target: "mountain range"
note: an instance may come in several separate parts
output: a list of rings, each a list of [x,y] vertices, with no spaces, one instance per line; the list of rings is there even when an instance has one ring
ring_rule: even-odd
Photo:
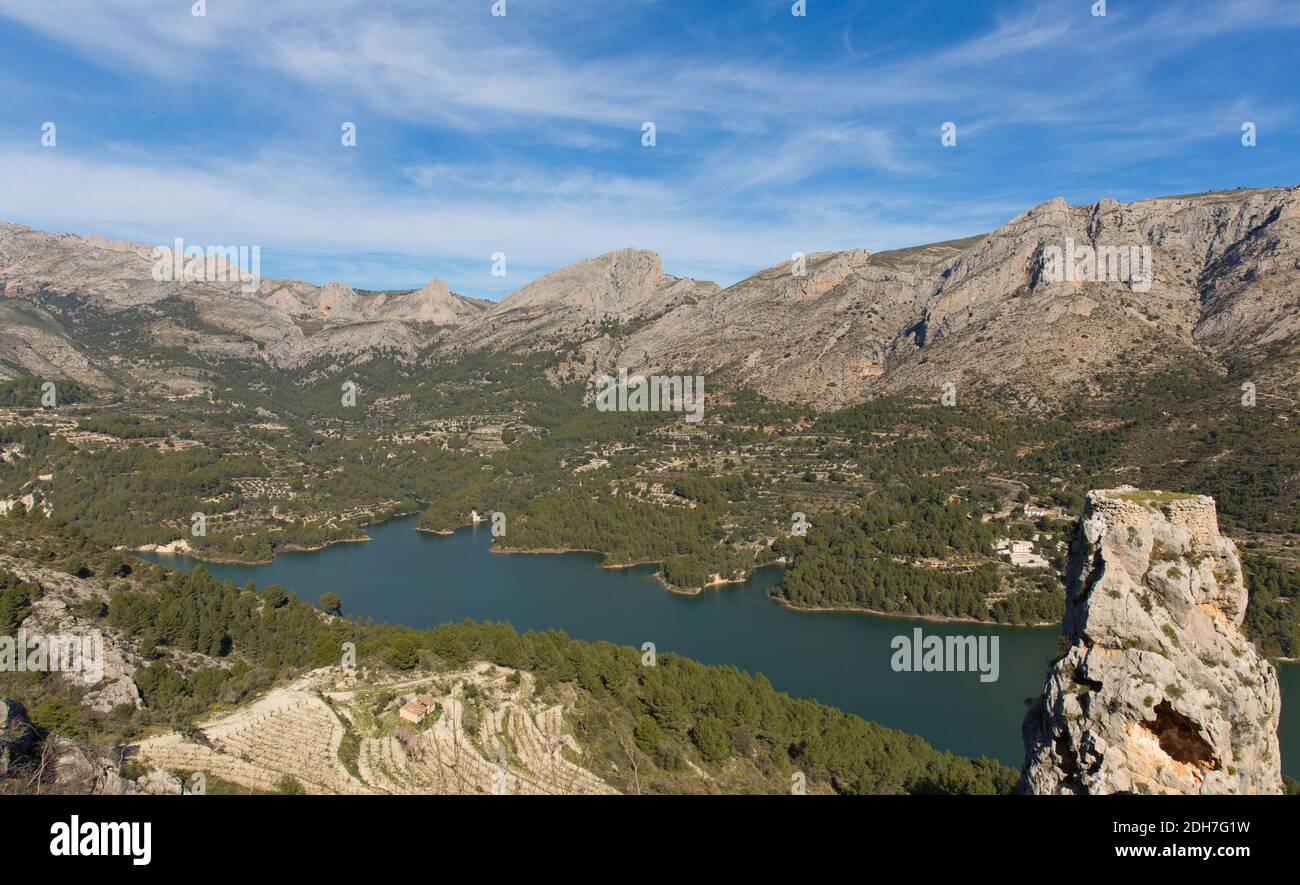
[[[0,225],[0,379],[24,375],[65,378],[95,388],[158,384],[193,393],[212,383],[211,367],[231,359],[291,371],[336,369],[382,356],[408,363],[455,358],[475,350],[561,353],[560,378],[580,381],[617,368],[648,372],[707,372],[727,383],[745,384],[776,400],[834,408],[893,391],[935,395],[949,381],[959,390],[1009,390],[1028,405],[1099,391],[1102,377],[1117,372],[1142,375],[1197,360],[1221,373],[1251,371],[1288,381],[1295,370],[1300,319],[1300,187],[1237,190],[1073,207],[1060,198],[1037,205],[985,235],[872,254],[862,249],[794,256],[728,287],[666,274],[656,253],[630,248],[580,261],[533,280],[495,303],[455,293],[440,278],[415,291],[364,292],[335,281],[319,286],[295,280],[263,279],[253,292],[238,281],[156,280],[153,246]]]

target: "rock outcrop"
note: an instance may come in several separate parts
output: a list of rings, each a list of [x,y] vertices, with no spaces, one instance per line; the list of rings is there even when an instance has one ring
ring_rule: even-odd
[[[451,292],[446,281],[435,277],[421,289],[407,294],[382,293],[375,297],[372,309],[373,316],[386,319],[422,322],[451,327],[459,326],[481,315],[494,305],[490,302],[470,298]]]
[[[478,349],[569,352],[571,361],[548,378],[578,382],[621,368],[643,373],[709,373],[713,388],[742,383],[773,399],[833,409],[891,392],[936,397],[944,385],[1049,405],[1104,391],[1117,366],[1145,377],[1199,363],[1225,372],[1249,369],[1260,388],[1288,386],[1300,359],[1300,187],[1227,190],[1122,203],[1109,199],[1073,207],[1058,197],[1031,208],[984,235],[896,250],[821,252],[781,262],[727,288],[666,274],[656,253],[630,248],[575,262],[527,283],[497,304],[457,295],[438,279],[413,292],[373,292],[268,277],[252,292],[241,281],[155,281],[150,247],[99,238],[46,233],[0,222],[0,380],[22,374],[72,378],[93,387],[124,371],[149,384],[174,386],[189,368],[156,368],[156,350],[106,351],[102,320],[147,328],[147,343],[293,370],[354,364],[382,355],[409,362],[422,357],[453,360]]]
[[[0,699],[0,777],[5,776],[29,754],[37,743],[37,731],[30,721],[24,707],[19,701],[12,699]]]
[[[92,387],[108,387],[110,382],[91,362],[53,316],[40,306],[15,299],[0,300],[0,382],[26,374],[45,379],[68,379]]]
[[[105,317],[146,330],[144,341],[223,359],[260,359],[276,367],[294,369],[315,361],[360,361],[381,353],[409,360],[448,331],[485,313],[493,303],[452,293],[444,281],[436,279],[416,291],[368,292],[334,281],[319,287],[301,281],[254,277],[252,265],[243,272],[214,254],[196,264],[178,256],[172,260],[192,273],[155,275],[154,246],[98,237],[44,232],[0,221],[0,381],[21,375],[74,380],[92,387],[112,387],[110,367],[121,355],[97,349],[92,327]],[[170,371],[137,377],[137,381],[173,385]]]
[[[453,340],[458,348],[533,349],[592,339],[602,333],[602,324],[653,319],[677,307],[707,299],[719,291],[717,284],[664,274],[659,255],[645,250],[626,248],[574,263],[548,273],[510,293],[482,317],[458,329]]]
[[[0,554],[0,568],[9,571],[23,581],[29,581],[41,586],[41,594],[32,604],[22,626],[27,635],[38,636],[57,635],[93,643],[102,666],[58,671],[58,677],[81,689],[80,703],[85,709],[107,714],[120,707],[142,708],[143,699],[135,680],[136,671],[147,663],[133,648],[133,639],[108,629],[98,620],[77,613],[89,602],[108,603],[108,593],[92,581],[75,577],[56,570],[38,567],[20,559]]]
[[[1153,199],[1123,205],[1112,199],[1072,207],[1059,197],[1030,209],[983,236],[867,255],[863,250],[809,254],[804,268],[786,260],[708,298],[681,305],[627,337],[619,352],[601,360],[594,375],[614,366],[669,374],[694,369],[748,384],[771,398],[833,409],[888,392],[936,397],[947,380],[963,391],[1012,388],[1049,403],[1104,389],[1096,377],[1120,364],[1151,375],[1195,360],[1240,368],[1300,340],[1300,317],[1294,294],[1300,282],[1300,187],[1238,190]],[[1077,262],[1066,279],[1058,279],[1049,258],[1070,248]]]
[[[1033,703],[1022,726],[1027,754],[1020,789],[1035,794],[1177,793],[1182,794],[1257,794],[1282,792],[1278,738],[1280,696],[1276,672],[1240,631],[1248,600],[1235,544],[1219,534],[1213,498],[1121,489],[1089,492],[1081,525],[1071,547],[1064,624],[1065,653],[1050,667],[1043,695]]]
[[[177,778],[154,766],[136,781],[123,776],[119,756],[62,735],[40,731],[31,723],[22,704],[14,699],[0,699],[0,778],[7,779],[0,789],[0,794],[124,795],[144,793],[171,794],[180,792],[181,786]],[[40,778],[31,776],[38,771]]]

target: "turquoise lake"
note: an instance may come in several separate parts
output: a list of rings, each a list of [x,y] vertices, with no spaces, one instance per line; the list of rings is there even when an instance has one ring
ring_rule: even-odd
[[[320,551],[284,554],[265,566],[203,564],[215,577],[266,586],[277,582],[313,604],[327,590],[342,597],[344,614],[424,628],[467,619],[510,622],[517,630],[559,628],[574,638],[636,646],[652,641],[659,653],[673,652],[710,664],[730,664],[752,673],[763,673],[779,691],[816,700],[921,736],[939,748],[970,756],[989,755],[1017,768],[1024,755],[1019,731],[1027,697],[1040,692],[1049,659],[1055,654],[1059,628],[1013,628],[900,619],[852,613],[790,611],[766,596],[780,578],[779,568],[760,569],[749,581],[688,597],[668,592],[654,578],[655,566],[604,570],[595,554],[494,554],[487,525],[440,536],[414,531],[418,517],[407,517],[369,528],[370,542],[335,545]],[[1001,669],[997,682],[980,682],[979,673],[896,673],[891,669],[892,639],[920,627],[926,635],[997,636]],[[1285,771],[1300,777],[1300,711],[1284,702],[1300,697],[1300,664],[1279,666],[1284,701],[1281,737]],[[201,564],[190,557],[146,554],[148,560],[187,570]]]

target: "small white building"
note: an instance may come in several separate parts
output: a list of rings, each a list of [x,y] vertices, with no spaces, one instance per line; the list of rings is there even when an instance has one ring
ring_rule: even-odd
[[[1045,558],[1035,553],[1032,541],[1020,540],[1000,539],[995,544],[995,552],[1009,557],[1013,566],[1024,568],[1046,568],[1050,565]]]

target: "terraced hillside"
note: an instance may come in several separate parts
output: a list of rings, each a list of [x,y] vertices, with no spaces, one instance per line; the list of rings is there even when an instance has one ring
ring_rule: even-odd
[[[535,677],[525,672],[479,663],[462,670],[393,682],[337,667],[319,669],[233,713],[198,723],[199,737],[191,739],[174,732],[141,742],[137,759],[182,775],[198,771],[261,793],[282,789],[288,777],[309,794],[593,794],[617,792],[580,764],[581,748],[565,730],[564,707],[542,703],[534,697]],[[402,720],[396,710],[416,694],[432,696],[435,710],[416,726]]]

